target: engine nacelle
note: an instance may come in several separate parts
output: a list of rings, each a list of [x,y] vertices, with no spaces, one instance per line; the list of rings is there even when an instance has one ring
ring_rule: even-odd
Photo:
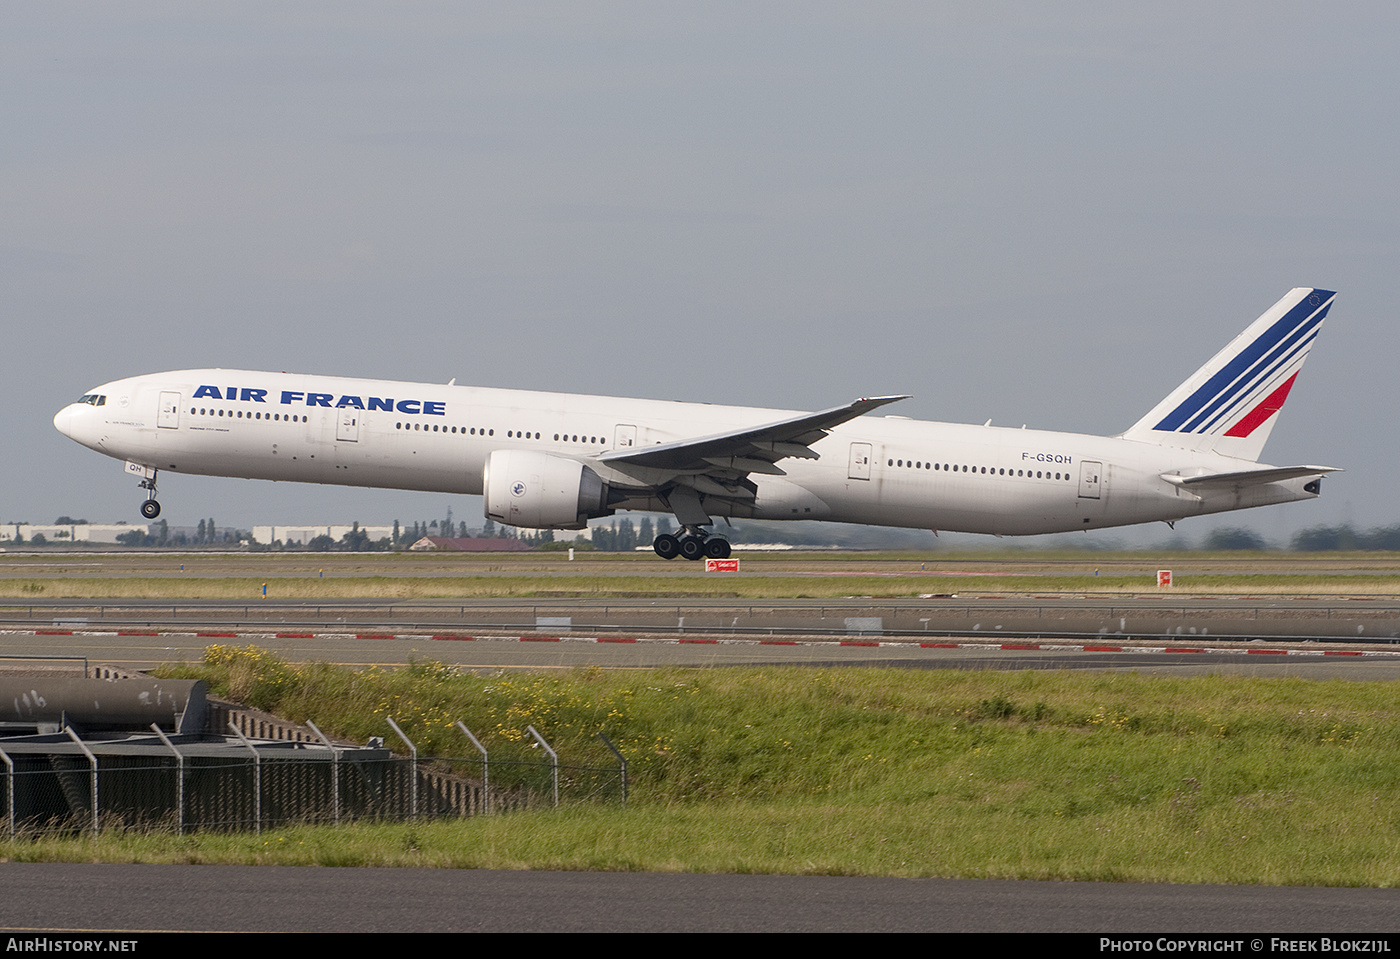
[[[532,528],[583,529],[590,518],[609,515],[613,512],[607,505],[608,487],[594,470],[574,459],[543,452],[515,450],[497,450],[490,454],[483,475],[486,517],[508,525]]]

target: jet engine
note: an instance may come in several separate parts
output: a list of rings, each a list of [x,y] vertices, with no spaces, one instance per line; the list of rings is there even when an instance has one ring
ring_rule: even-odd
[[[578,460],[543,452],[515,450],[497,450],[490,454],[483,475],[486,517],[508,525],[532,528],[583,529],[588,519],[613,514],[608,507],[608,487],[596,472]]]

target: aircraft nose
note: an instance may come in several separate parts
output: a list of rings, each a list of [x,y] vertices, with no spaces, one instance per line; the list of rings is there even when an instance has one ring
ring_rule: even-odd
[[[77,412],[75,408],[76,404],[70,404],[56,414],[53,421],[56,429],[69,438],[76,438],[74,434]]]

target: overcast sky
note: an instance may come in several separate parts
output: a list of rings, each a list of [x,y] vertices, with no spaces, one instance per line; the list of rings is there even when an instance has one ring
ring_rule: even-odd
[[[1400,11],[1392,3],[376,3],[239,3],[7,3],[0,7],[0,280],[6,338],[0,426],[6,455],[0,520],[139,521],[140,492],[120,465],[57,434],[52,414],[96,384],[133,374],[191,367],[270,369],[818,409],[868,394],[913,393],[896,412],[920,418],[1114,434],[1127,427],[1292,286],[1321,286],[1340,293],[1263,457],[1268,463],[1344,466],[1318,501],[1230,515],[1276,540],[1314,523],[1400,523],[1393,490],[1398,384]],[[165,475],[160,496],[171,525],[393,521],[481,514],[479,499]],[[1198,536],[1219,521],[1182,523]]]

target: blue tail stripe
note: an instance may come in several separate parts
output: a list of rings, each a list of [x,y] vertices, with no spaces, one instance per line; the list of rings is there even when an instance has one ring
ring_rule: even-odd
[[[1308,336],[1285,355],[1272,364],[1263,374],[1255,379],[1255,386],[1265,385],[1272,386],[1275,375],[1280,369],[1287,369],[1295,364],[1300,365],[1317,334],[1317,330],[1314,326]],[[1257,399],[1262,391],[1256,388],[1252,388],[1238,395],[1203,426],[1195,431],[1201,433],[1208,432],[1240,409],[1240,407]]]
[[[1220,403],[1234,395],[1247,381],[1242,375],[1263,355],[1273,350],[1279,342],[1297,331],[1298,327],[1306,323],[1313,307],[1304,300],[1294,307],[1238,354],[1154,428],[1191,431]]]
[[[1295,354],[1300,340],[1309,341],[1323,318],[1321,312],[1302,325],[1250,369],[1239,382],[1228,389],[1207,406],[1182,429],[1192,433],[1217,410],[1225,403],[1247,396],[1275,367],[1280,355],[1291,356]]]
[[[1262,356],[1270,351],[1316,313],[1316,318],[1320,323],[1330,306],[1332,292],[1317,290],[1316,295],[1322,298],[1323,304],[1320,308],[1313,307],[1310,295],[1290,310],[1250,344],[1153,428],[1157,430],[1176,431],[1188,420],[1195,416]]]

